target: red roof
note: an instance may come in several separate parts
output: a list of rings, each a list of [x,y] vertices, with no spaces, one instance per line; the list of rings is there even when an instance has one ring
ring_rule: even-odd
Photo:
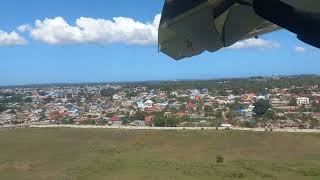
[[[186,106],[186,108],[191,109],[195,108],[196,104],[192,102],[188,102]]]
[[[183,112],[177,112],[175,115],[179,117],[187,116],[187,113]]]
[[[314,113],[312,113],[312,117],[318,119],[320,119],[320,113],[318,112]]]
[[[155,117],[156,116],[149,116],[145,117],[145,120],[143,120],[147,123],[151,123],[150,122],[154,121]]]
[[[115,115],[111,117],[110,120],[113,121],[121,121],[121,118],[119,116]]]
[[[162,111],[166,108],[163,106],[158,105],[154,105],[150,108],[146,109],[146,111],[151,112],[158,111]]]

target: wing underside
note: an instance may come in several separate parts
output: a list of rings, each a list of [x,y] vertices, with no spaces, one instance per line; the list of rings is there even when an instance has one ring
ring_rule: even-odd
[[[205,51],[213,52],[225,47],[227,47],[241,40],[261,35],[279,29],[277,25],[267,21],[256,14],[252,7],[249,3],[236,3],[236,1],[230,0],[166,0],[159,29],[159,42],[160,50],[171,57],[177,60],[197,55]]]

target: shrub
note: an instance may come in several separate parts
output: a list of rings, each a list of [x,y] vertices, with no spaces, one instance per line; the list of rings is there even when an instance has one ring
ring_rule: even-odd
[[[216,162],[219,163],[224,163],[224,157],[222,156],[217,156],[216,158]]]

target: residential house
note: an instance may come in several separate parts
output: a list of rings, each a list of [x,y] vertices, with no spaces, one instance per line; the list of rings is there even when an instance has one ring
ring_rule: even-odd
[[[148,100],[144,103],[144,107],[147,108],[152,108],[154,103],[152,100]]]
[[[315,119],[320,120],[320,113],[318,112],[314,113],[312,113],[312,117]]]
[[[109,121],[110,125],[115,126],[122,126],[122,117],[124,116],[117,115],[113,115],[110,119]]]
[[[310,103],[310,99],[306,97],[300,97],[296,98],[296,101],[298,106],[309,105]]]
[[[150,116],[145,117],[144,121],[145,123],[145,125],[152,126],[155,119],[155,116],[152,115]]]
[[[186,108],[189,110],[194,110],[196,106],[197,105],[193,102],[190,101],[186,104]]]
[[[187,113],[183,112],[178,112],[174,114],[174,116],[182,118],[180,117],[186,117],[189,115]]]

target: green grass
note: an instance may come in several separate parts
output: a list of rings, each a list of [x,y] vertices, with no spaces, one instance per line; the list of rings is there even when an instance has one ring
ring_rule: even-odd
[[[139,131],[88,129],[21,129],[13,131],[0,131],[0,180],[7,180],[139,180],[143,179],[150,180],[158,180],[224,179],[228,180],[239,179],[265,179],[278,180],[287,179],[293,180],[308,179],[320,180],[320,134],[292,134],[282,133],[222,131],[218,132],[212,131]],[[225,159],[223,163],[215,162],[220,155]]]

